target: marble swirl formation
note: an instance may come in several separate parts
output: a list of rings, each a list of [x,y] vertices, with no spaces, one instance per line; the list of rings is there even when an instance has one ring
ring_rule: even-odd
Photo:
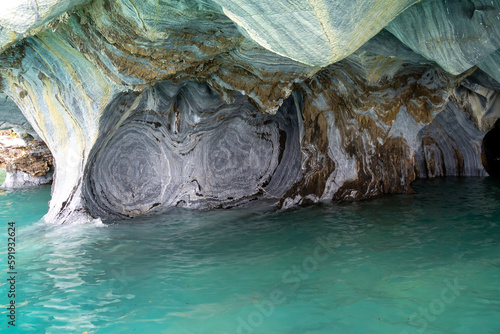
[[[95,144],[91,153],[84,182],[84,193],[87,209],[101,217],[129,217],[149,211],[158,206],[178,206],[200,208],[225,208],[264,197],[279,198],[298,180],[300,173],[300,150],[297,114],[293,100],[284,104],[276,115],[264,115],[249,104],[246,97],[238,95],[233,103],[226,104],[204,84],[190,82],[182,85],[163,83],[146,89],[140,93],[126,92],[118,95],[106,110],[99,142]],[[116,122],[122,114],[128,115],[120,125]]]
[[[500,175],[498,135],[500,112],[500,0],[274,0],[20,0],[0,4],[0,129],[12,128],[44,141],[54,158],[54,177],[47,221],[61,223],[83,222],[96,218],[110,219],[131,217],[173,206],[204,209],[228,208],[267,199],[278,208],[334,200],[357,200],[388,193],[412,193],[411,182],[420,177]],[[9,187],[21,186],[25,177],[10,178]]]

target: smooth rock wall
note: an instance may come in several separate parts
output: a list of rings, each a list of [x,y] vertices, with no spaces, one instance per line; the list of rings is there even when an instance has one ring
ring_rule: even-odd
[[[333,0],[292,0],[278,1],[256,0],[252,1],[238,0],[212,0],[220,5],[224,14],[236,23],[242,33],[266,49],[286,57],[311,66],[326,66],[350,55],[381,30],[388,23],[417,0],[397,0],[393,1],[373,0],[353,0],[349,1]]]
[[[411,7],[392,21],[386,28],[405,44],[417,53],[430,60],[434,61],[451,74],[459,74],[469,69],[500,48],[500,0],[442,0],[438,1],[424,0]]]

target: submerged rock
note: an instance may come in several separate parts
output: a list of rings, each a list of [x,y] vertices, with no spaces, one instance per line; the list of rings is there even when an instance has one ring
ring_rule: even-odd
[[[35,131],[53,152],[56,172],[47,220],[63,223],[99,218],[132,217],[162,207],[227,208],[262,199],[274,201],[279,208],[333,199],[361,199],[388,193],[412,193],[410,182],[419,177],[487,175],[480,158],[484,156],[482,139],[500,117],[498,61],[500,22],[498,1],[399,0],[390,2],[374,0],[338,1],[262,1],[189,0],[177,1],[96,0],[92,1],[47,1],[35,8],[22,0],[6,7],[0,18],[0,88],[5,109],[0,111],[0,122],[25,128],[28,133]],[[23,14],[15,21],[13,9]]]

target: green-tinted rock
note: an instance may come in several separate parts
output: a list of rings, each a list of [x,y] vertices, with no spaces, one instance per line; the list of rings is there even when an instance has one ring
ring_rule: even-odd
[[[436,62],[448,72],[454,74],[459,74],[469,69],[500,47],[500,0],[424,0],[408,9],[389,24],[386,28],[414,51],[428,59]]]

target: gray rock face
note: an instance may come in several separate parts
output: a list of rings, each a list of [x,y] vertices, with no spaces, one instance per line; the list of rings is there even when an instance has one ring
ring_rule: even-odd
[[[300,155],[298,115],[293,98],[286,102],[274,116],[261,114],[253,107],[245,96],[235,94],[235,102],[229,105],[225,103],[205,85],[188,82],[181,85],[165,83],[146,89],[142,93],[126,92],[117,96],[106,109],[102,118],[99,138],[89,156],[84,181],[84,196],[87,209],[98,217],[128,217],[149,211],[158,206],[182,206],[196,208],[226,208],[260,198],[280,198],[300,176]]]
[[[445,109],[437,115],[435,119],[418,133],[418,138],[422,149],[418,151],[416,156],[421,177],[454,176],[485,176],[486,172],[481,162],[481,146],[484,133],[479,130],[469,118],[468,115],[461,110],[453,103],[449,103]]]
[[[477,65],[479,68],[485,72],[494,79],[497,83],[500,82],[500,50],[497,50],[481,60]]]

